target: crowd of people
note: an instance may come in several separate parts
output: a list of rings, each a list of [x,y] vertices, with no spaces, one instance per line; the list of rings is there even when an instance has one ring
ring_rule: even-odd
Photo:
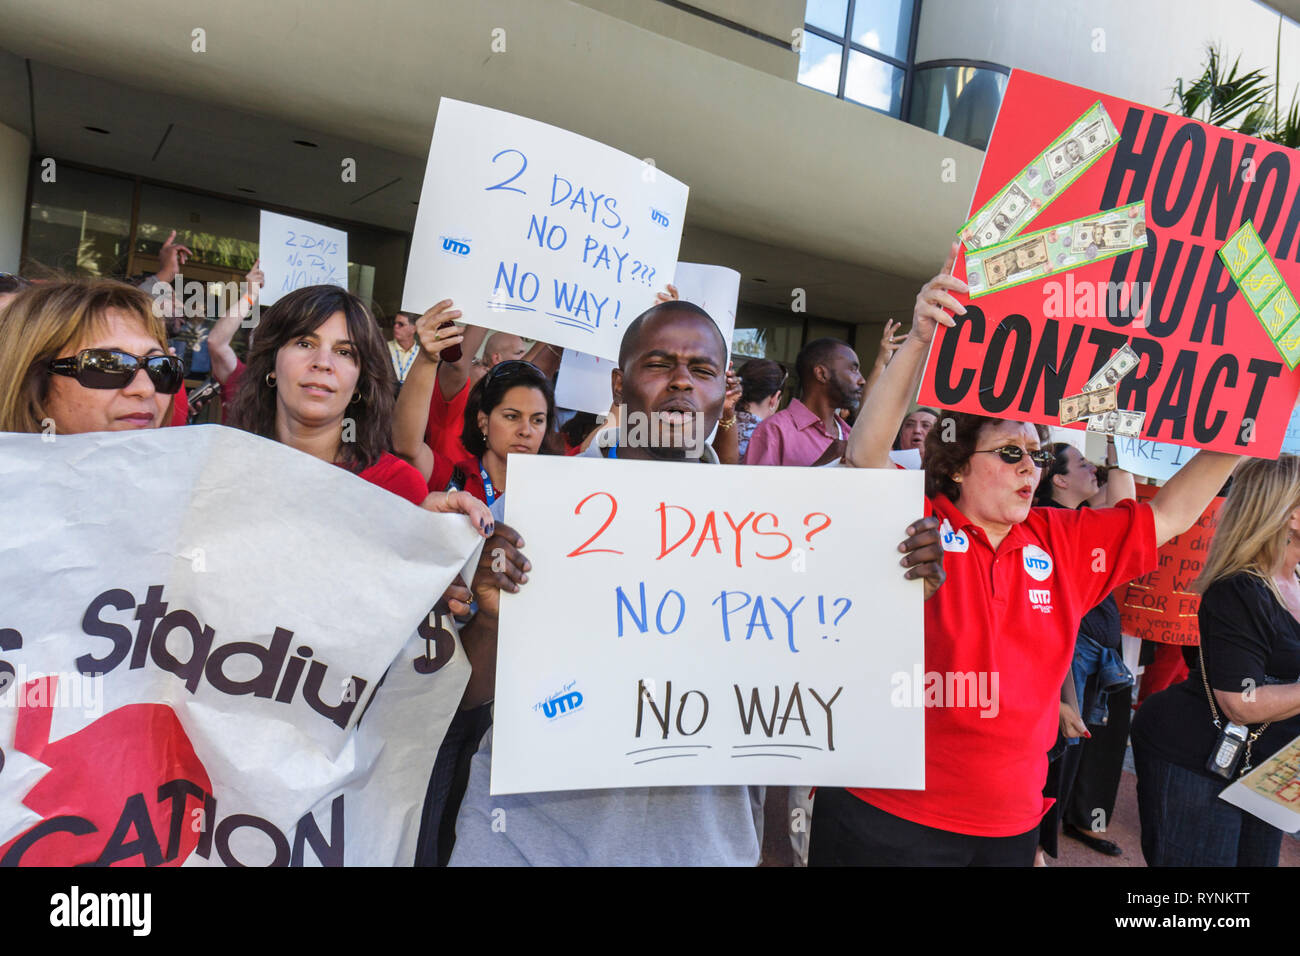
[[[488,540],[473,579],[454,583],[444,597],[473,672],[436,759],[423,810],[415,862],[423,865],[758,864],[763,850],[764,801],[784,799],[810,817],[810,842],[794,841],[809,865],[1029,865],[1055,853],[1059,831],[1109,855],[1119,849],[1098,834],[1112,814],[1129,731],[1133,679],[1120,656],[1120,615],[1111,591],[1156,567],[1158,547],[1191,527],[1236,471],[1201,578],[1200,637],[1186,680],[1147,698],[1132,727],[1144,855],[1151,865],[1277,865],[1282,832],[1216,798],[1222,788],[1300,732],[1300,459],[1249,460],[1202,450],[1146,503],[1136,501],[1133,478],[1108,461],[1102,470],[1033,424],[914,406],[932,336],[961,312],[966,285],[952,274],[956,245],[943,270],[920,289],[908,332],[889,322],[867,373],[849,343],[825,338],[808,342],[790,368],[766,358],[731,368],[725,339],[708,313],[668,291],[624,330],[605,421],[555,407],[560,349],[474,324],[449,300],[395,315],[385,334],[369,305],[343,288],[317,285],[288,293],[254,317],[262,275],[255,265],[246,278],[249,293],[218,316],[207,338],[207,360],[223,422],[320,459],[428,510],[463,514]],[[737,466],[899,468],[912,456],[925,473],[925,510],[899,529],[900,574],[925,582],[925,672],[996,675],[998,707],[926,706],[925,789],[821,788],[672,787],[489,796],[499,594],[527,587],[531,565],[518,532],[503,522],[511,456],[535,454]],[[190,418],[168,287],[190,252],[172,234],[161,250],[159,273],[136,284],[113,280],[0,278],[0,431],[70,434],[183,425]],[[678,429],[693,415],[714,438],[698,457],[684,454],[685,444],[628,442],[619,417],[654,414]],[[1243,751],[1227,771],[1211,766],[1227,734]],[[1045,557],[1050,576],[1031,575],[1025,555]],[[502,808],[511,821],[504,831],[492,824]],[[243,356],[234,344],[251,324]]]

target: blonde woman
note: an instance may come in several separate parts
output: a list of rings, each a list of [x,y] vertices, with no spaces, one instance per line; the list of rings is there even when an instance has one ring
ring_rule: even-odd
[[[1251,460],[1239,467],[1222,509],[1204,568],[1193,586],[1202,596],[1199,617],[1201,647],[1189,655],[1190,675],[1183,683],[1149,697],[1139,710],[1132,728],[1144,857],[1150,866],[1277,866],[1283,832],[1217,797],[1224,788],[1300,734],[1300,579],[1300,457],[1283,454],[1277,461]],[[1208,766],[1213,756],[1235,752],[1237,759],[1213,773]]]
[[[164,327],[152,308],[152,300],[140,290],[111,280],[86,282],[56,282],[24,290],[0,314],[0,431],[75,433],[154,428],[168,423],[173,397],[183,384],[183,368],[179,360],[168,353]]]

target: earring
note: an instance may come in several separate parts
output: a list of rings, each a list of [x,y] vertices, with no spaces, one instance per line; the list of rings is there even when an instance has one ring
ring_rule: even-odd
[[[274,388],[276,384],[276,376],[274,372],[268,372],[265,378],[265,382],[268,387]]]
[[[954,482],[960,483],[962,481],[962,477],[959,475],[955,475],[953,476],[952,477]]]
[[[361,397],[359,392],[354,392],[354,395],[352,396],[351,403],[355,404],[361,401]]]

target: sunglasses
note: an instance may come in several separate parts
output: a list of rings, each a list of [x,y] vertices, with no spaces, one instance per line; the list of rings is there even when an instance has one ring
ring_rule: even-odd
[[[1053,462],[1055,457],[1051,451],[1043,450],[1026,452],[1023,448],[1013,445],[1008,445],[995,449],[977,451],[973,453],[987,453],[998,454],[1005,463],[1016,464],[1027,454],[1037,467],[1042,468],[1050,466]]]
[[[157,355],[141,358],[116,349],[84,349],[74,357],[52,360],[47,367],[49,372],[74,378],[84,387],[94,389],[119,389],[127,387],[140,369],[144,369],[158,393],[171,395],[177,393],[183,384],[184,372],[182,362],[172,355]]]
[[[525,368],[542,373],[533,363],[523,360],[507,360],[496,364],[490,369],[485,377],[488,382]]]

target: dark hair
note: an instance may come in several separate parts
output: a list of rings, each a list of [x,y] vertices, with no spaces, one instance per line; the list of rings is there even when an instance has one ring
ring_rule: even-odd
[[[938,411],[929,407],[919,406],[907,414],[905,418],[917,413],[922,412],[929,414],[938,420],[941,414]],[[900,449],[901,433],[902,428],[901,424],[899,429],[892,447],[895,451]]]
[[[756,358],[745,362],[738,371],[742,384],[742,394],[738,403],[740,407],[767,399],[781,390],[784,384],[787,374],[783,366],[774,360]]]
[[[594,413],[579,411],[570,418],[560,430],[568,447],[576,447],[582,444],[588,434],[594,430],[598,423],[597,417]]]
[[[672,312],[681,312],[705,319],[718,338],[721,348],[724,371],[727,360],[727,350],[726,341],[716,324],[705,310],[692,303],[679,300],[670,300],[651,307],[635,318],[625,329],[620,345],[618,360],[618,368],[624,368],[637,345],[644,325],[653,318]]]
[[[536,366],[524,360],[511,360],[497,364],[474,385],[467,396],[461,440],[466,450],[480,458],[487,449],[486,439],[479,426],[477,415],[481,411],[488,415],[503,401],[507,392],[516,387],[526,387],[538,389],[546,399],[547,413],[546,429],[539,453],[550,453],[550,448],[547,440],[554,431],[555,421],[554,393],[549,377]]]
[[[20,292],[31,287],[30,281],[16,274],[0,273],[0,294],[4,294]]]
[[[1052,483],[1052,477],[1065,474],[1069,469],[1068,449],[1072,447],[1068,442],[1053,442],[1046,447],[1055,455],[1052,465],[1044,470],[1037,488],[1035,492],[1034,503],[1041,506],[1052,500],[1054,487]]]
[[[341,444],[341,464],[357,473],[375,464],[390,447],[396,381],[383,335],[361,299],[338,286],[320,285],[298,289],[284,296],[262,313],[255,341],[247,356],[247,368],[229,415],[230,424],[263,437],[274,439],[277,402],[276,387],[266,385],[266,377],[275,370],[277,353],[284,346],[314,332],[337,312],[344,313],[349,336],[357,350],[360,376],[357,383],[358,401],[348,405],[345,414],[356,422],[355,440]]]
[[[960,496],[961,484],[952,478],[970,459],[975,451],[979,431],[984,425],[1001,421],[997,418],[966,413],[944,411],[927,434],[924,457],[925,493],[928,498],[943,494],[956,504]],[[952,440],[944,440],[944,435],[950,435]]]
[[[850,348],[846,342],[833,338],[827,337],[814,340],[805,345],[797,355],[795,365],[800,384],[800,395],[806,395],[808,387],[815,380],[814,371],[816,367],[826,364],[838,348]]]

